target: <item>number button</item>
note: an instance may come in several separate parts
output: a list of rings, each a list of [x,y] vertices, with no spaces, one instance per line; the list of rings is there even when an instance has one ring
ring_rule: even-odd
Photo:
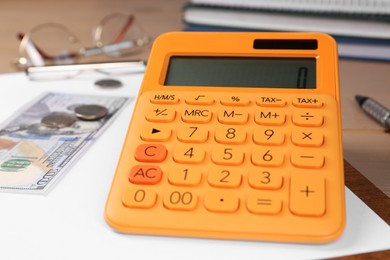
[[[194,186],[200,183],[202,176],[201,170],[193,167],[189,168],[182,167],[178,167],[171,170],[169,174],[168,180],[171,184],[179,186]]]
[[[290,209],[293,214],[305,216],[322,216],[325,212],[325,181],[322,177],[318,176],[313,177],[312,174],[297,173],[293,173],[291,177],[290,192]]]
[[[255,121],[257,124],[264,125],[270,125],[274,126],[281,125],[285,124],[286,116],[282,109],[269,108],[266,108],[262,109],[256,109],[255,114]]]
[[[231,168],[233,167],[227,168],[213,167],[210,171],[208,175],[208,181],[211,186],[223,188],[236,188],[240,186],[242,179],[239,169]]]
[[[282,203],[281,199],[277,197],[277,195],[273,192],[257,192],[249,195],[247,201],[247,208],[251,213],[258,214],[277,214],[281,211],[282,207]]]
[[[278,149],[274,148],[271,149],[266,147],[257,147],[253,149],[251,160],[252,158],[252,163],[258,166],[270,166],[275,167],[280,166],[283,164],[284,160],[284,154],[282,149]]]
[[[256,144],[265,145],[280,145],[284,143],[285,137],[285,131],[283,128],[271,127],[255,127],[254,130],[253,136],[253,140]]]
[[[176,112],[174,109],[174,108],[166,106],[153,106],[146,111],[146,120],[152,122],[170,122],[174,120],[175,118]]]
[[[154,206],[156,201],[156,196],[157,198],[155,191],[147,187],[140,188],[136,187],[138,188],[132,188],[125,191],[122,197],[122,202],[126,207],[135,208],[150,208]]]
[[[208,138],[209,133],[207,129],[208,128],[204,126],[186,125],[180,125],[178,131],[178,135],[177,137],[181,142],[198,143],[206,142]]]
[[[167,208],[173,210],[191,210],[195,208],[197,204],[197,199],[196,195],[192,192],[188,190],[182,189],[172,189],[167,192],[164,197],[163,201],[163,205]]]
[[[218,212],[231,213],[237,211],[239,207],[239,201],[240,203],[238,196],[233,192],[217,190],[215,191],[211,191],[205,194],[204,203],[205,208],[210,211],[214,212]]]
[[[179,144],[175,146],[173,153],[173,158],[175,162],[182,163],[192,163],[194,164],[199,163],[203,161],[205,156],[205,147],[201,146],[180,145]]]
[[[276,190],[281,188],[283,183],[283,177],[280,171],[279,171],[272,169],[258,169],[251,171],[249,174],[249,183],[252,188],[259,189],[272,189]]]
[[[211,158],[214,163],[221,165],[241,165],[244,159],[244,153],[243,148],[239,147],[235,147],[217,146],[212,151]]]
[[[229,144],[240,144],[245,142],[246,138],[246,130],[242,127],[234,126],[236,127],[221,125],[216,128],[215,134],[215,138],[218,143]]]

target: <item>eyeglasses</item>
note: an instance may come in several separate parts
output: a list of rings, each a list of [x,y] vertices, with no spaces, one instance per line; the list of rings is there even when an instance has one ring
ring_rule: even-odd
[[[73,33],[63,25],[55,23],[48,23],[37,26],[27,33],[18,35],[21,40],[19,50],[20,57],[16,62],[19,67],[24,68],[31,66],[42,66],[60,64],[74,64],[79,58],[104,54],[114,57],[119,57],[140,51],[143,47],[147,46],[150,41],[150,37],[146,35],[144,31],[136,21],[133,15],[115,13],[107,16],[102,19],[93,34],[94,47],[88,48],[84,47]]]
[[[30,80],[59,80],[72,78],[76,76],[85,71],[93,71],[101,73],[106,75],[113,76],[119,76],[131,74],[143,73],[147,64],[143,61],[139,60],[137,61],[111,62],[105,63],[80,64],[60,65],[38,66],[32,66],[26,68],[26,73]]]

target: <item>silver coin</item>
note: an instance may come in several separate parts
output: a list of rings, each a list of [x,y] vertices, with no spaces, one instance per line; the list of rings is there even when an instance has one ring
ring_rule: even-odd
[[[104,88],[117,88],[122,86],[122,82],[118,80],[112,79],[103,79],[95,82],[95,85]]]
[[[73,125],[76,121],[76,117],[73,115],[68,113],[62,112],[53,112],[48,115],[42,118],[41,120],[41,124],[46,127],[51,128],[64,128]]]
[[[80,105],[75,108],[75,113],[76,117],[82,120],[92,121],[94,120],[98,120],[104,117],[108,114],[108,110],[106,107],[99,105],[90,104],[88,105]]]

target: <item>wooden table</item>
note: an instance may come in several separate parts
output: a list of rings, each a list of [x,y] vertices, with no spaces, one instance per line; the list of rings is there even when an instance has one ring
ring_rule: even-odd
[[[368,61],[346,60],[340,60],[340,74],[343,126],[344,155],[346,162],[345,174],[347,186],[375,211],[389,224],[390,218],[390,135],[377,123],[362,112],[354,98],[356,94],[368,95],[390,108],[390,63]],[[74,32],[85,46],[92,46],[91,31],[103,16],[115,12],[123,12],[135,14],[138,21],[153,39],[162,33],[170,31],[180,31],[183,27],[181,12],[185,0],[142,0],[138,1],[124,0],[109,1],[89,0],[81,1],[77,0],[57,1],[44,0],[38,1],[21,0],[17,1],[3,1],[0,5],[0,33],[1,37],[0,64],[0,73],[18,72],[13,62],[18,56],[18,41],[16,37],[16,32],[27,32],[36,25],[46,22],[57,22],[65,25]],[[385,259],[390,257],[390,251],[354,256],[349,256],[341,259],[363,259],[370,257]],[[150,50],[147,49],[133,58],[147,59]],[[93,61],[105,60],[107,57],[101,57]]]

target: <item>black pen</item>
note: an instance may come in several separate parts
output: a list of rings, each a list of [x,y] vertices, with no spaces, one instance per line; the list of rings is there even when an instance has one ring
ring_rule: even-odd
[[[357,95],[355,97],[361,108],[368,114],[388,129],[390,129],[390,109],[387,108],[382,105],[376,101],[368,97]]]

